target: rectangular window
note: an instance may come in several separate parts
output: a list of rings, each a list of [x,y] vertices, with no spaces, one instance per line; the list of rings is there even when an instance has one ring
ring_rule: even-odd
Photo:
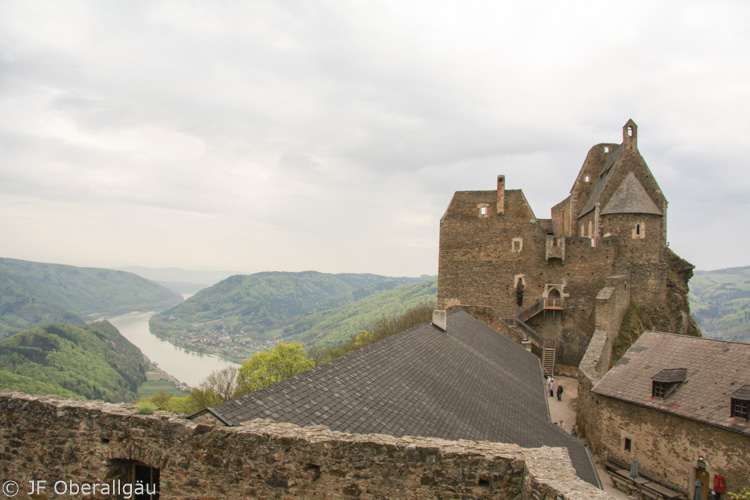
[[[750,420],[750,401],[731,398],[732,406],[731,416],[737,418],[745,419],[746,420]]]
[[[665,398],[666,393],[669,386],[669,384],[654,381],[652,387],[652,397]]]
[[[625,438],[624,443],[624,450],[630,452],[632,449],[632,442],[630,438]]]
[[[523,240],[520,238],[513,238],[512,243],[512,251],[516,253],[521,252],[521,251],[523,247]]]

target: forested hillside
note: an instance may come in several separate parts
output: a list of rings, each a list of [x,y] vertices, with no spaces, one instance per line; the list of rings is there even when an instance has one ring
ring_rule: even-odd
[[[298,341],[306,345],[314,345],[320,347],[326,347],[338,345],[349,340],[363,331],[369,329],[381,318],[396,315],[422,304],[431,304],[433,309],[436,305],[437,289],[437,277],[426,281],[374,294],[353,303],[308,315],[290,326],[283,329],[282,336],[285,340]]]
[[[744,342],[750,342],[750,267],[740,267],[709,271],[696,271],[690,282],[690,301],[691,313],[698,323],[705,337]]]
[[[182,300],[180,296],[155,283],[131,273],[97,268],[82,268],[64,265],[40,263],[4,258],[0,258],[0,338],[25,329],[52,323],[62,323],[80,326],[84,324],[82,317],[111,316],[137,310],[158,310],[175,305]]]
[[[370,325],[381,316],[402,312],[409,307],[423,301],[434,301],[436,293],[436,278],[395,278],[366,274],[327,274],[310,271],[298,273],[274,272],[232,277],[201,291],[181,304],[153,317],[151,321],[151,331],[157,335],[189,348],[214,352],[226,356],[229,351],[240,357],[253,352],[253,341],[279,339],[301,341],[307,345],[318,344],[327,345],[348,339]]]
[[[139,349],[128,341],[107,321],[94,323],[83,328],[59,324],[46,326],[20,332],[0,342],[0,388],[13,389],[32,394],[54,394],[67,397],[79,397],[116,402],[130,401],[134,399],[138,387],[145,381],[148,362]]]

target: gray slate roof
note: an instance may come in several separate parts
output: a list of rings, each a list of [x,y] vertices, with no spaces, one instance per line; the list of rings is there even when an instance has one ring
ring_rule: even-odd
[[[602,212],[602,215],[629,213],[633,213],[663,215],[661,211],[656,205],[648,194],[645,189],[631,171],[626,177],[612,196]]]
[[[750,435],[750,421],[732,417],[730,407],[732,395],[744,386],[750,385],[750,344],[722,341],[661,332],[645,332],[610,371],[591,389],[595,393],[724,428],[732,431]],[[684,381],[665,399],[652,396],[653,377],[665,369],[674,370],[679,368],[686,368]]]
[[[229,426],[257,418],[262,418],[302,425],[325,425],[333,430],[355,433],[382,433],[400,437],[404,435],[512,443],[525,447],[567,447],[579,477],[598,486],[598,478],[588,451],[582,442],[550,422],[545,390],[538,358],[464,311],[458,310],[449,315],[447,333],[427,322],[266,388],[208,410]]]
[[[623,156],[624,148],[622,145],[611,152],[599,178],[592,191],[586,203],[578,215],[578,219],[582,217],[593,210],[602,193],[607,185],[612,173]]]

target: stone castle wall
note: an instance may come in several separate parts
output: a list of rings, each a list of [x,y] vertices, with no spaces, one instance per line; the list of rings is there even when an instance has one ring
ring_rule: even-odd
[[[590,433],[595,434],[596,428],[602,425],[597,404],[591,390],[609,369],[613,345],[618,333],[624,317],[630,304],[630,289],[626,276],[614,276],[607,279],[607,286],[600,291],[596,299],[595,331],[578,368],[578,398],[576,407],[577,421],[581,434],[589,440]],[[599,459],[607,459],[598,454]]]
[[[557,285],[566,301],[562,321],[558,313],[533,318],[531,327],[547,340],[557,340],[558,358],[562,363],[577,365],[594,330],[592,326],[596,297],[610,275],[627,275],[632,301],[647,311],[654,324],[665,311],[690,316],[686,304],[678,304],[676,312],[668,293],[669,267],[666,236],[668,202],[637,148],[637,127],[631,119],[623,126],[623,144],[598,144],[590,149],[568,197],[552,208],[551,219],[536,219],[521,190],[505,190],[505,177],[500,175],[497,191],[457,191],[441,220],[438,283],[438,308],[475,306],[491,308],[499,318],[514,317],[541,299],[551,286]],[[517,286],[523,281],[523,297]]]
[[[586,439],[592,451],[597,457],[629,464],[634,453],[638,456],[640,472],[649,477],[686,493],[694,491],[692,487],[696,479],[697,459],[704,456],[708,464],[707,470],[710,475],[709,485],[713,486],[715,474],[725,478],[727,491],[738,492],[744,487],[750,487],[750,436],[705,424],[678,416],[595,394],[588,391],[585,395],[588,400],[586,407],[587,421],[597,423],[586,427]],[[631,452],[625,449],[625,438],[630,440]],[[579,391],[579,404],[582,399]]]
[[[115,483],[133,462],[159,470],[160,498],[212,498],[235,499],[258,498],[463,498],[601,500],[612,498],[577,477],[565,450],[557,448],[523,449],[515,445],[467,441],[455,442],[423,438],[398,438],[382,435],[356,435],[330,431],[324,427],[305,427],[261,421],[231,428],[190,421],[165,412],[143,416],[123,405],[26,395],[3,390],[0,394],[0,475],[4,481],[16,481],[20,491],[18,498],[30,498],[31,481],[46,481],[46,489],[34,499],[56,498],[52,485]]]
[[[579,366],[578,375],[577,424],[592,452],[599,460],[607,460],[629,465],[635,452],[638,456],[640,472],[649,477],[686,494],[692,491],[691,485],[695,482],[698,456],[706,457],[712,486],[714,474],[725,478],[728,491],[740,491],[742,487],[750,487],[750,436],[734,432],[653,409],[647,408],[593,393],[592,389],[607,372],[610,365],[612,346],[628,308],[630,289],[624,276],[610,277],[597,297],[596,330]],[[625,450],[625,439],[630,440],[630,450]]]

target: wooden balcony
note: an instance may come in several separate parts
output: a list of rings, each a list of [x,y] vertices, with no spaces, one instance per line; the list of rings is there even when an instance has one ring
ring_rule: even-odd
[[[544,300],[543,308],[546,310],[564,310],[564,299],[560,298],[548,298]]]

